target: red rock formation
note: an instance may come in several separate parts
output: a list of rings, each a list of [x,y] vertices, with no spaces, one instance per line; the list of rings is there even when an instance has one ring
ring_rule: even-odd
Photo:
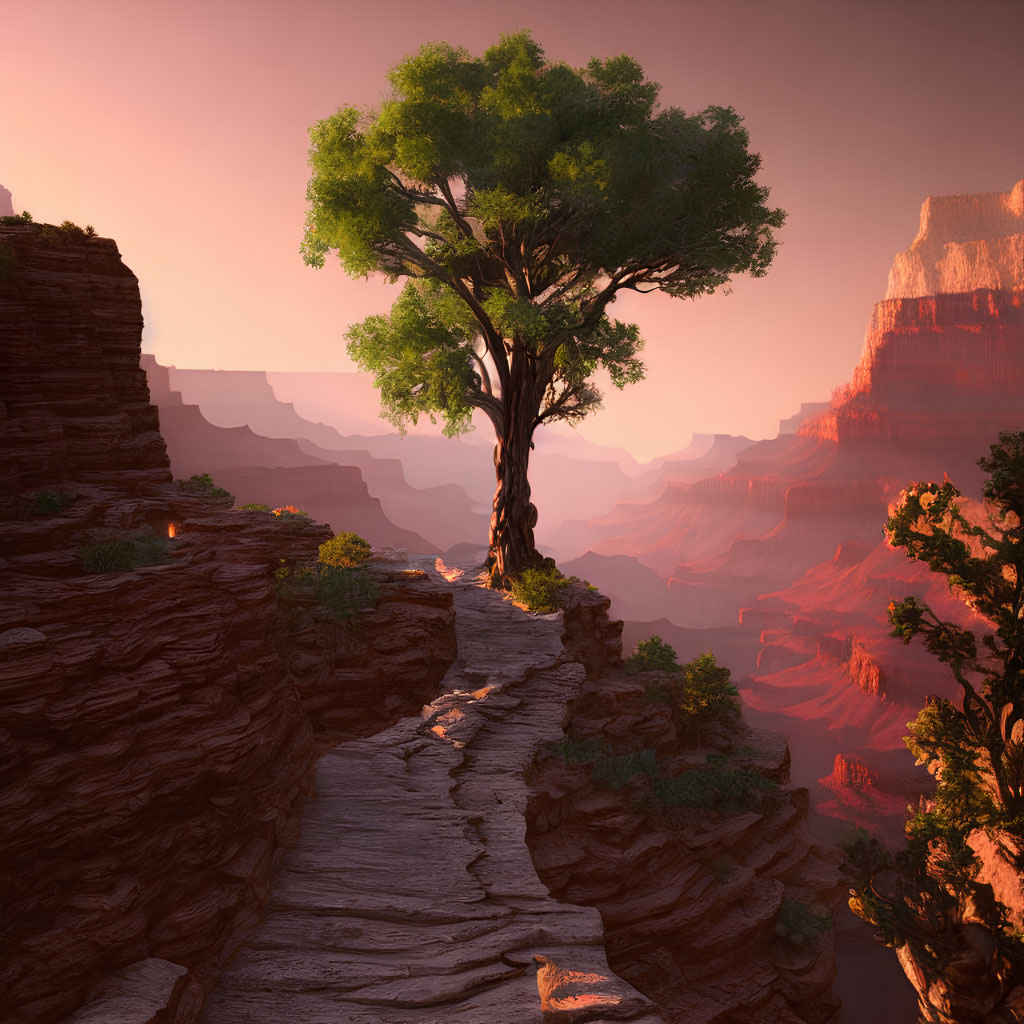
[[[982,289],[1017,289],[1024,286],[1024,183],[1022,179],[1009,192],[927,198],[922,206],[919,232],[908,251],[898,254],[889,275],[886,299],[970,292]]]
[[[5,1022],[51,1024],[101,990],[114,1001],[141,987],[172,1003],[175,1024],[194,1020],[208,975],[240,932],[258,919],[274,862],[296,829],[299,799],[309,788],[317,743],[373,729],[431,695],[455,652],[450,596],[423,580],[383,581],[379,606],[353,631],[304,601],[282,605],[272,571],[282,561],[309,557],[331,531],[316,522],[225,510],[222,499],[187,494],[173,484],[139,360],[141,319],[137,283],[110,240],[80,238],[47,226],[0,226],[0,239],[17,251],[16,273],[0,286],[0,411],[0,473],[4,482],[0,561],[6,587],[0,613],[0,779],[0,915],[6,930],[0,977]],[[81,549],[89,537],[147,546],[154,563],[114,572],[86,572]],[[159,543],[173,522],[177,537]]]
[[[115,242],[104,238],[77,239],[58,229],[38,224],[0,226],[4,245],[15,252],[14,274],[0,282],[0,320],[5,326],[4,344],[0,350],[0,385],[3,389],[0,423],[0,493],[8,496],[36,487],[53,486],[70,475],[83,483],[98,484],[113,481],[120,487],[170,481],[168,463],[138,357],[142,320],[137,278],[122,263]]]
[[[677,821],[678,812],[658,812],[648,778],[641,772],[620,790],[597,786],[586,767],[550,757],[536,769],[528,812],[528,838],[539,875],[560,899],[596,907],[602,915],[610,964],[616,972],[654,1000],[666,1021],[690,1024],[740,1024],[766,1020],[820,1022],[837,1020],[838,1003],[831,995],[834,965],[831,937],[786,939],[783,905],[823,908],[836,902],[837,886],[836,860],[812,840],[806,825],[807,791],[782,789],[777,803],[741,812],[700,811]],[[643,686],[634,678],[611,675],[585,686],[568,728],[577,740],[588,737],[617,749],[653,750],[663,767],[702,764],[708,749],[682,752],[667,707],[643,701]],[[713,743],[732,768],[754,769],[784,784],[788,781],[789,755],[784,740],[772,734],[749,731],[733,737],[720,736]]]

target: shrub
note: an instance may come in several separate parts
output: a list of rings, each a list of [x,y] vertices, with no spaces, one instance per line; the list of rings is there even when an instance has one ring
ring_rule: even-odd
[[[776,796],[779,791],[778,783],[753,770],[726,768],[720,759],[708,759],[706,766],[691,769],[674,778],[654,780],[653,793],[667,809],[718,810],[727,814],[760,808],[767,798]]]
[[[298,590],[311,592],[319,603],[329,610],[337,619],[347,619],[373,606],[378,598],[380,589],[377,583],[362,566],[348,567],[319,564],[301,566],[292,570],[283,559],[275,571],[274,575],[279,593],[285,596]]]
[[[515,601],[525,605],[532,612],[544,615],[558,610],[558,592],[570,583],[553,564],[539,568],[524,570],[520,576],[513,581],[510,591]]]
[[[624,667],[627,674],[635,674],[648,671],[663,671],[674,672],[681,671],[681,667],[678,663],[675,650],[661,639],[657,634],[637,643],[632,654],[625,660]]]
[[[299,509],[293,505],[287,505],[271,510],[273,514],[279,517],[308,517],[308,513]]]
[[[318,550],[320,563],[329,566],[348,568],[358,566],[367,560],[372,552],[369,542],[354,532],[340,532],[330,540],[320,545]]]
[[[169,550],[169,543],[166,539],[150,535],[138,535],[133,536],[97,539],[86,542],[79,549],[79,556],[83,569],[89,573],[109,573],[129,570],[161,562]]]
[[[257,503],[247,503],[239,506],[239,510],[249,511],[270,512],[272,511],[269,505]]]
[[[706,652],[684,666],[682,684],[675,695],[676,705],[683,714],[690,717],[702,717],[719,721],[733,719],[739,716],[738,691],[730,681],[730,670],[723,666],[718,666],[712,652]]]
[[[624,754],[607,756],[597,761],[590,773],[593,781],[607,788],[615,790],[622,788],[637,775],[642,773],[655,779],[661,773],[654,750],[647,749]]]
[[[730,669],[717,664],[713,654],[707,651],[690,662],[671,670],[663,670],[664,674],[646,685],[646,696],[649,701],[665,703],[671,707],[676,728],[684,733],[698,733],[709,724],[733,722],[739,717],[740,709],[737,689],[730,681]],[[665,652],[675,653],[668,645],[662,645],[665,650],[657,648],[643,656],[650,661],[665,661],[669,655]]]
[[[195,474],[186,480],[180,480],[176,481],[180,489],[186,493],[199,495],[210,498],[226,498],[234,500],[232,495],[226,490],[216,486],[208,472],[201,474]]]
[[[33,219],[31,215],[28,211],[24,211],[19,215],[8,215],[0,217],[0,224],[9,225],[17,225],[27,223],[32,223]]]
[[[811,942],[820,934],[832,927],[832,917],[825,908],[816,909],[798,900],[785,900],[782,905],[777,916],[774,930],[777,935],[798,946],[802,946]]]
[[[56,492],[43,491],[34,494],[28,507],[29,514],[35,516],[46,516],[58,514],[66,510],[75,500],[75,495],[64,491]]]
[[[323,565],[313,575],[313,588],[318,601],[332,612],[335,618],[350,618],[360,612],[373,606],[379,594],[379,587],[363,568],[327,565]]]
[[[607,756],[607,750],[601,742],[589,737],[579,737],[567,734],[564,739],[549,746],[549,750],[568,764],[589,763]]]

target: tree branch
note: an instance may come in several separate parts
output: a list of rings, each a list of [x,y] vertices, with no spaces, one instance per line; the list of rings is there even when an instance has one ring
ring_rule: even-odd
[[[490,396],[493,395],[493,389],[489,373],[485,364],[480,356],[471,348],[469,352],[472,359],[475,360],[480,370],[482,388],[485,394]]]

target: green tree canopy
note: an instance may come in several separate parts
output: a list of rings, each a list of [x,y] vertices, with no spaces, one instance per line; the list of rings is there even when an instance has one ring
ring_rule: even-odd
[[[609,318],[607,309],[621,291],[663,291],[679,298],[711,293],[740,272],[763,276],[772,259],[784,213],[767,205],[768,190],[753,181],[761,159],[748,151],[748,135],[734,109],[712,106],[694,115],[658,104],[658,88],[630,56],[595,59],[582,69],[546,60],[541,47],[524,32],[503,37],[480,58],[443,42],[426,44],[391,70],[392,96],[374,113],[346,107],[311,127],[309,212],[302,250],[306,262],[319,268],[333,251],[351,276],[379,273],[409,281],[388,315],[372,316],[348,331],[348,351],[357,364],[374,374],[385,415],[402,431],[421,414],[442,415],[449,436],[468,430],[475,408],[490,418],[496,433],[496,491],[490,545],[503,577],[538,561],[531,534],[535,519],[526,475],[532,433],[545,421],[577,421],[599,406],[600,396],[590,378],[602,366],[618,388],[644,377],[638,328]]]

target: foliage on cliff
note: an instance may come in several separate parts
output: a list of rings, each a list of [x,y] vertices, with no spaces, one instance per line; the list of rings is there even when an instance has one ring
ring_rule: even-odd
[[[964,959],[965,927],[981,925],[992,937],[991,984],[996,1002],[1024,980],[1024,945],[1008,925],[1009,912],[978,879],[980,865],[969,839],[981,829],[1016,840],[1024,839],[1024,543],[1024,432],[1004,433],[979,464],[987,474],[982,514],[960,501],[961,493],[949,482],[912,484],[903,494],[885,529],[890,543],[947,577],[950,588],[994,628],[979,639],[971,629],[940,619],[928,605],[912,595],[888,607],[894,636],[906,643],[920,637],[929,651],[949,668],[961,690],[960,702],[933,696],[910,725],[907,745],[938,779],[935,799],[907,820],[907,848],[894,856],[863,836],[850,848],[847,866],[854,881],[852,909],[877,926],[886,944],[909,948],[911,958],[934,976],[959,981],[953,965]],[[887,888],[881,884],[879,876],[895,879]]]
[[[646,684],[646,693],[649,700],[666,704],[671,708],[677,731],[684,735],[696,735],[715,723],[728,725],[739,719],[740,707],[737,688],[730,682],[731,673],[727,667],[718,665],[712,652],[707,652],[680,666],[674,649],[656,635],[638,643],[624,665],[627,674],[656,673]]]

